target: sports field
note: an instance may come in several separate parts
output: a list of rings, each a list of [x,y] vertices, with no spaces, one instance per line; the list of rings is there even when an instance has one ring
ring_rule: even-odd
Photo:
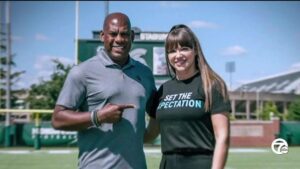
[[[31,148],[0,148],[0,169],[76,169],[77,159],[77,154],[78,152],[76,148],[44,148],[40,150],[36,151]],[[300,147],[289,147],[289,151],[287,154],[279,155],[274,154],[269,148],[237,149],[230,149],[229,157],[227,162],[226,169],[300,169],[300,160],[299,156],[300,152]],[[159,148],[146,148],[145,151],[146,152],[148,169],[158,169],[159,164],[161,156]]]

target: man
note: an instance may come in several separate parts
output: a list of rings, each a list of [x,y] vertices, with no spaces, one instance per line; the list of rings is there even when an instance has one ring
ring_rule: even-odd
[[[99,51],[97,55],[78,65],[72,68],[67,78],[57,101],[52,119],[52,124],[55,129],[66,130],[78,130],[79,161],[78,168],[83,169],[146,169],[145,156],[143,152],[143,140],[145,129],[145,111],[150,109],[152,95],[155,91],[154,79],[151,70],[147,67],[129,57],[129,53],[134,36],[128,16],[121,13],[112,13],[106,17],[103,26],[103,30],[99,35],[104,44],[104,48]]]

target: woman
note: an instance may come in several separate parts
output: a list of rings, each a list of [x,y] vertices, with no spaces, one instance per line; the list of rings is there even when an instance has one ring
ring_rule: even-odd
[[[198,40],[194,33],[187,26],[179,24],[172,27],[166,39],[165,47],[167,63],[172,79],[163,84],[159,89],[157,95],[154,100],[154,109],[151,114],[150,122],[145,137],[145,141],[150,140],[157,135],[159,129],[161,134],[161,144],[163,156],[160,165],[160,169],[223,169],[226,162],[229,145],[229,123],[228,114],[230,107],[226,86],[222,78],[215,73],[208,64],[204,56]]]

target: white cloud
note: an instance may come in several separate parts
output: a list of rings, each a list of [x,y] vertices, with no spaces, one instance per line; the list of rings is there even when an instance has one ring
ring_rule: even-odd
[[[159,3],[162,7],[166,7],[177,8],[186,6],[188,4],[186,2],[182,2],[170,1],[160,1]]]
[[[234,45],[236,46],[227,47],[227,48],[223,50],[221,54],[225,56],[239,56],[243,55],[247,53],[246,49],[238,45]]]
[[[43,34],[39,33],[35,34],[35,40],[40,41],[48,41],[50,38]]]
[[[40,80],[50,80],[50,75],[54,72],[55,68],[55,64],[51,61],[54,59],[57,59],[62,63],[66,65],[73,65],[74,63],[75,62],[71,59],[65,57],[46,55],[41,55],[43,56],[38,56],[34,63],[32,67],[33,71],[29,71],[24,74],[21,75],[19,80],[16,81],[13,87],[15,89],[27,88],[28,89],[33,84],[38,84],[42,81]],[[21,71],[17,69],[13,71]]]
[[[19,77],[21,78],[15,82],[12,88],[15,89],[29,89],[30,87],[30,85],[34,84],[38,84],[39,80],[38,82],[38,78],[32,75],[29,75],[27,72]]]
[[[52,61],[53,59],[57,59],[61,62],[66,65],[67,64],[72,65],[74,63],[73,60],[70,59],[65,57],[52,56],[48,55],[42,55],[44,56],[39,56],[34,64],[34,69],[36,70],[37,74],[36,79],[37,79],[41,78],[45,80],[49,80],[50,76],[53,72],[55,68],[55,66],[53,62]]]
[[[28,88],[27,83],[26,83],[23,81],[20,80],[16,82],[14,86],[14,87],[11,88],[15,89],[19,89]],[[21,79],[22,79],[22,78],[21,77]]]
[[[291,65],[290,70],[300,70],[300,62],[296,63],[295,63]]]
[[[11,39],[13,42],[19,42],[23,40],[23,37],[19,36],[12,36]]]
[[[218,28],[218,25],[214,23],[201,20],[194,20],[196,21],[192,21],[189,23],[188,24],[189,27],[197,29],[201,28],[214,29]]]

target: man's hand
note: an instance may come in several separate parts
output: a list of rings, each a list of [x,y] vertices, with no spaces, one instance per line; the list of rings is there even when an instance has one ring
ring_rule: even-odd
[[[122,118],[122,116],[124,109],[133,108],[135,108],[135,105],[131,104],[114,104],[108,103],[108,104],[104,106],[101,110],[98,110],[97,115],[98,121],[101,123],[114,123],[119,122]]]

